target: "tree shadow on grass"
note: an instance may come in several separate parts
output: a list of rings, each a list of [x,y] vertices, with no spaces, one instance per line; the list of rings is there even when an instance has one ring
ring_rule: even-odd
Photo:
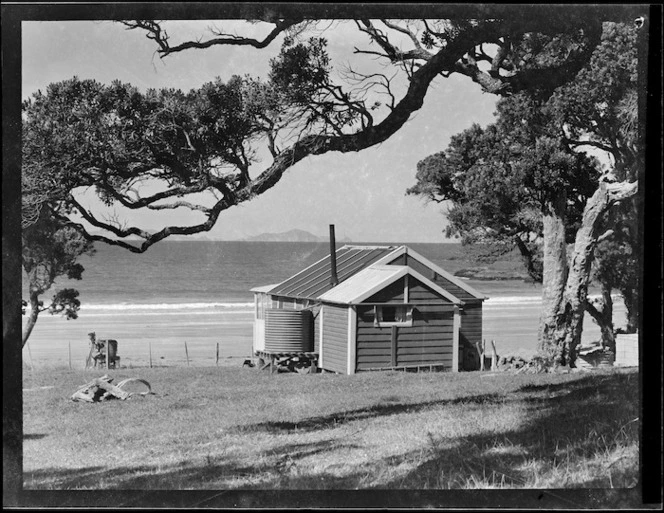
[[[584,391],[589,394],[593,393],[593,388],[587,385],[592,385],[596,388],[602,388],[607,387],[615,389],[631,383],[631,386],[638,386],[638,378],[636,373],[630,372],[615,372],[604,374],[589,372],[576,379],[560,383],[548,384],[537,384],[525,385],[519,388],[520,393],[554,392],[565,391]]]
[[[216,454],[158,466],[91,467],[80,469],[52,468],[25,474],[27,488],[56,489],[105,488],[111,490],[269,490],[292,489],[310,490],[395,489],[419,489],[511,487],[547,487],[547,483],[533,482],[533,476],[573,458],[592,458],[598,449],[597,440],[602,439],[609,445],[624,431],[636,440],[638,408],[634,399],[638,380],[638,374],[586,375],[560,384],[525,386],[510,394],[487,394],[408,404],[384,404],[291,422],[263,423],[237,428],[241,433],[244,429],[286,434],[302,429],[312,431],[328,429],[348,422],[456,405],[482,406],[494,410],[513,401],[527,409],[519,417],[520,425],[502,432],[477,430],[467,436],[445,438],[431,434],[429,446],[423,451],[421,447],[360,465],[349,463],[338,468],[324,464],[327,453],[359,448],[351,436],[305,443],[287,443],[240,458]],[[561,481],[550,486],[607,487],[610,483],[607,476],[589,474],[567,484],[562,473]],[[307,466],[297,464],[310,457],[321,457],[321,471],[301,471]],[[619,487],[633,479],[633,469],[614,477],[614,485]],[[406,473],[398,469],[400,465],[410,467]],[[626,408],[615,408],[617,402]]]
[[[213,455],[162,465],[123,466],[110,468],[98,466],[75,469],[50,468],[24,473],[24,485],[26,489],[89,489],[93,488],[139,490],[166,489],[261,489],[292,488],[287,472],[302,459],[313,456],[319,456],[327,452],[357,448],[357,445],[332,439],[308,443],[286,444],[257,455],[255,464],[246,464],[247,457],[241,462],[234,458],[226,458],[222,455]],[[358,480],[356,476],[334,476],[328,473],[322,473],[315,476],[299,476],[313,488],[342,487]],[[298,478],[292,482],[298,486],[302,484]]]
[[[44,438],[48,436],[47,434],[40,433],[38,434],[23,434],[23,439],[24,441],[31,440],[39,440]]]
[[[241,433],[262,431],[270,433],[287,432],[312,432],[330,429],[355,421],[361,421],[375,418],[407,413],[412,413],[448,405],[471,404],[479,405],[504,402],[504,396],[497,394],[482,394],[450,399],[426,401],[417,403],[399,403],[379,404],[357,409],[334,413],[322,416],[306,418],[299,421],[273,421],[237,426],[229,430]]]
[[[412,470],[381,485],[380,488],[464,488],[547,487],[547,476],[559,476],[561,480],[550,486],[557,487],[593,488],[630,487],[636,484],[638,469],[634,466],[620,469],[620,464],[601,475],[589,471],[585,477],[583,472],[573,476],[573,482],[566,481],[571,475],[566,467],[580,461],[586,463],[623,443],[638,440],[638,403],[634,399],[638,385],[638,375],[613,374],[588,376],[574,381],[551,385],[530,385],[522,387],[515,393],[514,400],[524,402],[528,409],[525,418],[530,419],[518,428],[499,432],[487,432],[454,439],[431,436],[427,457]],[[421,451],[413,451],[400,457],[400,461],[416,461],[422,458]],[[538,476],[545,480],[538,482]]]

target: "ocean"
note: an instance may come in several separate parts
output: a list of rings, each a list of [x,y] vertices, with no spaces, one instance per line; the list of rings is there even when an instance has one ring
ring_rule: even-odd
[[[30,367],[70,365],[74,368],[83,368],[89,351],[88,332],[95,332],[98,338],[117,339],[122,365],[140,367],[150,363],[154,366],[190,365],[197,366],[238,363],[251,355],[253,328],[253,287],[279,283],[328,254],[329,243],[210,241],[163,241],[142,254],[135,254],[121,248],[98,244],[96,255],[82,257],[81,262],[85,268],[82,281],[59,279],[45,300],[58,288],[70,287],[78,289],[81,306],[78,319],[68,320],[42,312],[23,352],[24,364]],[[542,286],[520,280],[468,280],[468,284],[489,297],[484,305],[483,336],[488,342],[495,339],[498,353],[531,355],[535,351]],[[448,243],[433,244],[411,243],[410,247],[450,273],[473,266],[470,250],[458,244]],[[584,341],[599,339],[598,327],[587,317],[584,328]],[[624,321],[624,307],[617,296],[614,317],[617,327]]]

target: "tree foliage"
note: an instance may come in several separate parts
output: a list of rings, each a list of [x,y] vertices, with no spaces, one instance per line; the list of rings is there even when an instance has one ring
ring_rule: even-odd
[[[453,138],[445,151],[426,158],[418,164],[416,185],[406,192],[448,204],[449,232],[463,235],[464,242],[515,243],[526,258],[529,271],[535,278],[555,274],[552,280],[544,283],[544,295],[549,297],[551,315],[543,316],[540,345],[567,348],[555,357],[563,361],[574,361],[571,352],[579,342],[584,308],[589,310],[612,343],[611,288],[622,290],[629,312],[634,310],[632,302],[636,295],[638,271],[634,265],[633,251],[636,243],[636,211],[630,197],[635,194],[641,155],[638,145],[636,98],[636,29],[631,25],[606,23],[600,45],[575,80],[559,87],[549,98],[526,92],[501,100],[498,105],[496,122],[484,129],[475,125]],[[564,228],[564,243],[575,243],[571,259],[568,263],[566,252],[549,253],[551,268],[547,268],[546,257],[539,266],[536,248],[561,235],[555,232],[556,224]],[[594,302],[586,298],[593,260],[596,266],[592,274],[602,285],[602,299]],[[610,156],[610,163],[602,169],[598,161],[579,150],[600,149]],[[559,219],[548,231],[541,226],[546,215]],[[555,294],[547,290],[557,286]]]
[[[466,20],[350,20],[366,43],[351,50],[358,58],[381,59],[394,68],[397,77],[363,68],[333,69],[324,37],[307,37],[307,31],[316,24],[315,20],[266,18],[273,27],[264,39],[247,38],[218,31],[210,38],[173,44],[162,22],[151,20],[122,21],[126,28],[144,31],[162,57],[178,52],[224,45],[244,45],[262,49],[281,40],[281,50],[271,61],[267,79],[238,75],[225,82],[218,79],[188,92],[170,89],[141,91],[130,85],[117,82],[107,85],[76,78],[49,86],[45,93],[39,92],[24,104],[25,135],[24,158],[27,169],[37,169],[62,191],[60,211],[70,222],[86,228],[89,238],[141,252],[172,234],[192,234],[212,229],[222,211],[258,196],[276,184],[286,170],[307,156],[335,151],[358,151],[384,141],[400,129],[412,113],[419,109],[434,80],[456,74],[467,76],[491,94],[510,95],[528,88],[544,99],[582,67],[599,41],[601,21],[592,17],[581,18],[561,9],[546,13],[539,11]],[[133,224],[130,217],[110,216],[84,202],[81,194],[93,189],[104,204],[127,211],[189,209],[201,219],[185,226],[165,226],[155,232]],[[267,165],[260,159],[268,154]]]
[[[80,308],[79,293],[75,289],[67,288],[56,291],[47,305],[40,299],[52,286],[58,277],[81,280],[84,267],[77,261],[81,255],[94,253],[94,248],[84,235],[72,227],[62,225],[50,212],[50,205],[46,202],[41,205],[39,218],[32,223],[23,227],[22,236],[22,265],[27,277],[28,291],[28,302],[24,301],[24,306],[30,306],[27,323],[23,331],[23,346],[27,341],[41,312],[46,311],[52,315],[61,314],[67,319],[76,319]]]
[[[421,106],[434,81],[456,74],[466,76],[487,92],[507,97],[527,90],[538,101],[546,101],[558,87],[569,81],[587,62],[600,41],[602,19],[632,14],[590,9],[590,15],[579,16],[573,9],[515,8],[493,15],[433,20],[374,20],[362,18],[350,21],[364,40],[348,53],[371,61],[380,60],[395,71],[391,76],[365,63],[335,70],[328,53],[326,39],[309,33],[318,23],[298,16],[277,19],[271,11],[258,17],[271,28],[263,39],[215,31],[212,36],[173,44],[163,22],[152,20],[129,20],[121,22],[127,29],[143,31],[156,45],[161,58],[183,51],[202,50],[215,46],[250,46],[259,50],[281,43],[280,52],[271,60],[267,79],[236,75],[225,82],[218,78],[188,92],[172,89],[139,91],[136,87],[116,81],[108,85],[75,78],[50,85],[44,93],[38,92],[23,104],[23,218],[29,224],[40,218],[45,198],[58,229],[66,229],[91,241],[101,241],[139,253],[173,234],[192,234],[210,230],[225,210],[252,199],[274,186],[288,169],[307,157],[332,152],[356,152],[383,142],[396,133]],[[197,220],[185,225],[164,225],[155,231],[136,224],[122,212],[143,211],[163,212],[186,209],[197,214]],[[505,190],[499,201],[514,201]],[[520,224],[532,223],[522,211]]]
[[[447,236],[460,235],[463,243],[480,243],[510,247],[517,246],[523,257],[530,276],[537,281],[542,281],[541,245],[542,241],[542,214],[555,197],[564,193],[567,205],[567,241],[572,242],[586,200],[594,190],[599,174],[596,161],[584,154],[571,151],[557,135],[550,118],[543,112],[541,103],[524,93],[498,101],[495,123],[483,128],[476,124],[459,134],[452,137],[447,149],[418,162],[415,185],[407,190],[408,194],[419,195],[429,201],[447,202]]]

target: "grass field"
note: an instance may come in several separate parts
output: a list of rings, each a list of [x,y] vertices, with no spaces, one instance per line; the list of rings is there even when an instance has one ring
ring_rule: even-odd
[[[624,488],[635,487],[638,477],[638,372],[634,369],[612,369],[583,373],[530,375],[503,373],[431,373],[375,372],[352,376],[283,374],[276,375],[236,366],[215,368],[138,368],[107,371],[116,383],[128,377],[149,380],[155,395],[92,404],[71,402],[70,397],[75,390],[103,372],[56,369],[24,372],[24,487],[28,489],[313,489]]]

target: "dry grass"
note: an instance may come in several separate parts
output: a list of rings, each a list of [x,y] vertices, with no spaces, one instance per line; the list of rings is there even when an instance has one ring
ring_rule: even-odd
[[[149,380],[156,395],[95,404],[73,403],[69,398],[78,386],[101,374],[90,371],[53,370],[24,374],[24,482],[27,489],[322,489],[624,488],[636,486],[638,474],[638,373],[632,369],[558,375],[514,375],[506,373],[366,373],[353,376],[281,374],[273,376],[252,368],[199,368],[122,369],[108,372],[117,382],[130,376]]]

